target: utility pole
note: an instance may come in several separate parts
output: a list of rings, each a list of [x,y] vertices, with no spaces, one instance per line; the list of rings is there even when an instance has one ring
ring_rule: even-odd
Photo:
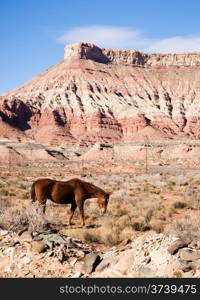
[[[8,158],[9,162],[8,161],[9,164],[9,177],[11,174],[11,150],[9,147],[9,154],[8,152],[9,156]]]
[[[112,158],[114,163],[115,157],[115,153],[114,144],[114,140],[112,146],[113,152],[112,150],[113,154],[113,157]]]
[[[148,172],[148,149],[149,145],[148,141],[148,137],[146,135],[145,139],[146,137],[145,150],[145,170],[147,174]]]

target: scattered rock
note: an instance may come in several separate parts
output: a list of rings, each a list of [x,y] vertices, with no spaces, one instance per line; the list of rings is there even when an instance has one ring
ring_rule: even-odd
[[[63,247],[58,247],[60,248],[56,249],[55,254],[59,262],[63,263],[68,257],[67,253],[66,252]]]
[[[200,250],[197,250],[189,248],[184,248],[179,250],[179,256],[180,260],[185,261],[193,261],[200,260]]]
[[[22,261],[24,264],[28,264],[32,261],[31,260],[29,257],[25,256],[26,257],[23,257]]]
[[[155,274],[155,272],[149,267],[145,266],[141,266],[138,271],[139,276],[147,278],[151,278],[156,277]]]
[[[103,259],[102,260],[98,266],[96,267],[95,271],[99,272],[102,271],[107,268],[111,265],[112,259],[111,257],[107,257]]]
[[[80,278],[83,274],[84,273],[78,272],[74,273],[76,274],[72,274],[71,278]]]
[[[40,253],[45,252],[47,248],[47,245],[42,241],[33,241],[32,244],[32,248],[35,252]]]
[[[15,247],[7,247],[9,248],[5,249],[3,253],[6,254],[11,255],[9,256],[13,255],[14,251],[15,251]]]
[[[131,240],[130,239],[126,239],[122,241],[117,247],[118,250],[121,251],[125,250],[127,245],[131,243]]]
[[[147,256],[144,261],[145,264],[149,264],[151,261],[151,257],[149,256]]]
[[[31,242],[32,240],[32,236],[31,232],[27,231],[26,231],[22,233],[19,238],[19,242],[22,244],[25,242]]]
[[[50,250],[52,251],[49,251],[46,255],[46,257],[50,257],[54,255],[54,251]]]
[[[58,233],[56,233],[58,232],[53,230],[50,230],[39,233],[35,236],[33,238],[34,241],[42,241],[51,249],[52,249],[56,246],[64,245],[67,249],[70,248],[78,248],[78,246],[75,242],[71,237],[66,237],[65,235]]]
[[[188,245],[190,249],[191,248],[194,248],[199,250],[200,248],[200,241],[193,241]]]
[[[164,221],[166,220],[166,216],[161,215],[160,217],[159,215],[159,220]]]
[[[89,273],[94,272],[95,269],[100,262],[101,262],[101,258],[99,254],[94,252],[92,252],[90,253],[85,255],[84,264],[84,268],[86,273]]]
[[[0,230],[0,236],[4,236],[8,234],[9,232],[6,230]]]
[[[84,258],[85,254],[84,251],[80,250],[76,250],[76,253],[79,258]]]
[[[74,258],[70,263],[71,266],[74,266],[78,259],[76,258]]]
[[[185,273],[187,273],[191,271],[192,270],[192,266],[190,265],[182,265],[182,271]]]
[[[4,272],[9,273],[13,272],[12,271],[11,267],[8,266],[4,268]]]
[[[178,239],[180,240],[175,241],[172,245],[169,246],[168,251],[171,255],[173,255],[178,252],[179,249],[187,246],[188,245],[185,241]]]
[[[2,265],[2,271],[7,266],[12,268],[12,275],[15,274],[27,277],[28,275],[37,277],[48,276],[68,276],[73,278],[86,277],[141,277],[145,278],[154,277],[177,277],[181,271],[184,278],[188,273],[193,277],[198,277],[198,268],[200,265],[200,252],[198,242],[191,242],[190,238],[187,241],[179,238],[175,235],[157,234],[151,234],[147,233],[141,236],[136,236],[129,240],[124,240],[119,246],[115,246],[106,251],[100,246],[84,243],[78,240],[60,233],[50,231],[38,233],[32,239],[31,243],[23,244],[30,239],[30,232],[27,231],[20,234],[20,243],[14,247],[10,247],[7,242],[2,244],[0,251],[0,260],[4,261],[4,265]],[[105,254],[102,254],[92,249],[99,249]],[[52,249],[48,246],[47,242],[51,243]],[[46,251],[48,249],[46,253],[39,255],[38,254]],[[12,238],[19,238],[13,234]],[[8,237],[11,237],[10,232]]]

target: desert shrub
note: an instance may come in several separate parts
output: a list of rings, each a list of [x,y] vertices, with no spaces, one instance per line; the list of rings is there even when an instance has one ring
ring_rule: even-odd
[[[0,181],[0,188],[3,188],[5,184],[4,183]]]
[[[195,216],[185,216],[183,219],[177,220],[173,222],[172,223],[169,231],[177,235],[181,238],[189,238],[195,240],[199,240],[200,238],[200,216],[199,214]]]
[[[29,230],[35,231],[39,231],[44,229],[44,228],[48,227],[49,221],[46,216],[39,211],[36,207],[32,205],[28,205],[26,208],[26,215],[28,220],[28,224]]]
[[[48,223],[47,218],[33,206],[32,205],[24,206],[17,205],[13,206],[14,205],[10,206],[1,206],[0,209],[0,227],[4,229],[15,231],[19,231],[24,229],[25,228],[26,228],[33,231],[43,230]]]
[[[130,238],[133,236],[134,230],[132,223],[131,217],[127,215],[124,215],[119,218],[110,218],[109,216],[105,216],[103,221],[103,225],[99,231],[99,236],[98,240],[102,243],[109,246],[113,246],[118,244],[125,239]]]
[[[132,224],[133,225],[131,225],[134,231],[140,231],[142,232],[147,231],[151,229],[151,226],[146,222],[144,217],[140,216],[141,217],[136,218]]]
[[[20,194],[20,198],[23,199],[29,199],[30,197],[30,192],[28,191],[22,191]]]
[[[83,235],[83,238],[85,242],[94,243],[92,242],[97,243],[101,243],[101,237],[99,233],[95,231],[96,232],[86,231],[85,231]]]
[[[129,226],[127,227],[131,226],[132,222],[131,217],[128,215],[122,215],[117,221],[117,225],[122,231],[125,227]]]
[[[26,183],[19,183],[19,189],[26,190],[29,186],[29,182],[28,184]]]
[[[189,200],[189,205],[191,208],[200,210],[200,198],[199,193],[196,193],[192,195]]]
[[[151,230],[153,230],[157,233],[162,233],[164,230],[164,225],[162,221],[158,220],[154,219],[156,220],[151,221],[150,224]]]
[[[148,209],[150,210],[147,210],[145,217],[146,224],[147,222],[148,224],[151,220],[153,216],[153,209]]]
[[[16,196],[20,194],[20,190],[15,186],[7,185],[8,186],[3,186],[5,187],[1,188],[1,196]]]
[[[168,186],[171,187],[176,185],[176,182],[173,180],[169,180],[168,182]]]
[[[182,278],[183,277],[183,273],[180,271],[174,271],[173,275],[174,275],[175,278]]]
[[[127,208],[126,207],[122,207],[119,205],[117,205],[113,210],[113,215],[119,217],[125,215],[127,215],[129,212]]]
[[[9,193],[8,189],[4,187],[5,188],[1,188],[1,196],[8,196],[9,194]]]
[[[150,194],[149,196],[144,196],[144,199],[138,199],[136,202],[135,206],[137,211],[139,215],[144,217],[146,218],[146,222],[150,221],[154,215],[156,215],[157,212],[161,210],[163,206],[161,200],[160,202],[160,198],[157,196],[153,196],[153,198]]]
[[[176,209],[182,209],[187,207],[187,203],[179,201],[177,201],[173,203],[173,207]]]
[[[8,196],[17,196],[17,194],[16,190],[12,190],[14,189],[10,190],[8,193]]]
[[[0,214],[2,212],[9,207],[13,205],[11,201],[10,200],[6,198],[6,199],[1,198],[0,201]]]
[[[129,197],[129,195],[127,191],[128,190],[122,189],[120,189],[118,190],[114,192],[113,191],[112,198],[114,201],[118,201],[122,202],[123,201]]]

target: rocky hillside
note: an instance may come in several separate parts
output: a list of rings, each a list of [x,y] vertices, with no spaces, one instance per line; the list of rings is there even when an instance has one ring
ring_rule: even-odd
[[[200,255],[199,244],[189,241],[182,240],[176,236],[160,234],[146,235],[124,241],[119,245],[103,251],[97,245],[91,244],[85,244],[80,240],[61,234],[54,230],[50,230],[42,232],[36,232],[24,231],[19,234],[0,229],[0,264],[1,268],[0,273],[1,277],[30,277],[28,278],[39,277],[70,277],[74,278],[83,277],[111,278],[122,277],[146,278],[165,277],[176,278],[187,277],[199,277],[200,265]]]
[[[174,54],[146,54],[133,50],[122,50],[102,49],[92,44],[82,43],[76,43],[65,48],[64,60],[57,64],[19,88],[0,96],[0,136],[13,139],[28,140],[50,144],[87,144],[98,142],[128,141],[148,138],[158,140],[173,138],[200,138],[200,110],[199,102],[200,96],[200,53]]]

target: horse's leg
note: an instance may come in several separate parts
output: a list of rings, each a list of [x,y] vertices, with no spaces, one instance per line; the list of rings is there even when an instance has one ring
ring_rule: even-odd
[[[46,208],[46,198],[45,200],[39,201],[37,201],[37,210],[43,212],[41,213],[45,214]]]
[[[84,204],[84,201],[80,201],[79,203],[78,201],[78,207],[80,215],[80,219],[82,227],[83,226],[85,226],[84,213],[84,206],[83,208]]]
[[[70,225],[72,225],[71,222],[72,219],[75,211],[77,207],[76,203],[74,202],[72,202],[70,211],[69,224]]]
[[[41,211],[44,215],[45,213],[46,207],[46,203],[47,199],[43,192],[39,190],[36,190],[37,204],[37,209]]]
[[[78,207],[80,215],[80,219],[82,226],[85,226],[84,215],[84,199],[82,193],[83,195],[83,192],[78,190],[78,191],[75,192],[75,200],[76,204]]]
[[[46,210],[46,198],[45,201],[41,203],[42,211],[43,214],[45,214]]]

